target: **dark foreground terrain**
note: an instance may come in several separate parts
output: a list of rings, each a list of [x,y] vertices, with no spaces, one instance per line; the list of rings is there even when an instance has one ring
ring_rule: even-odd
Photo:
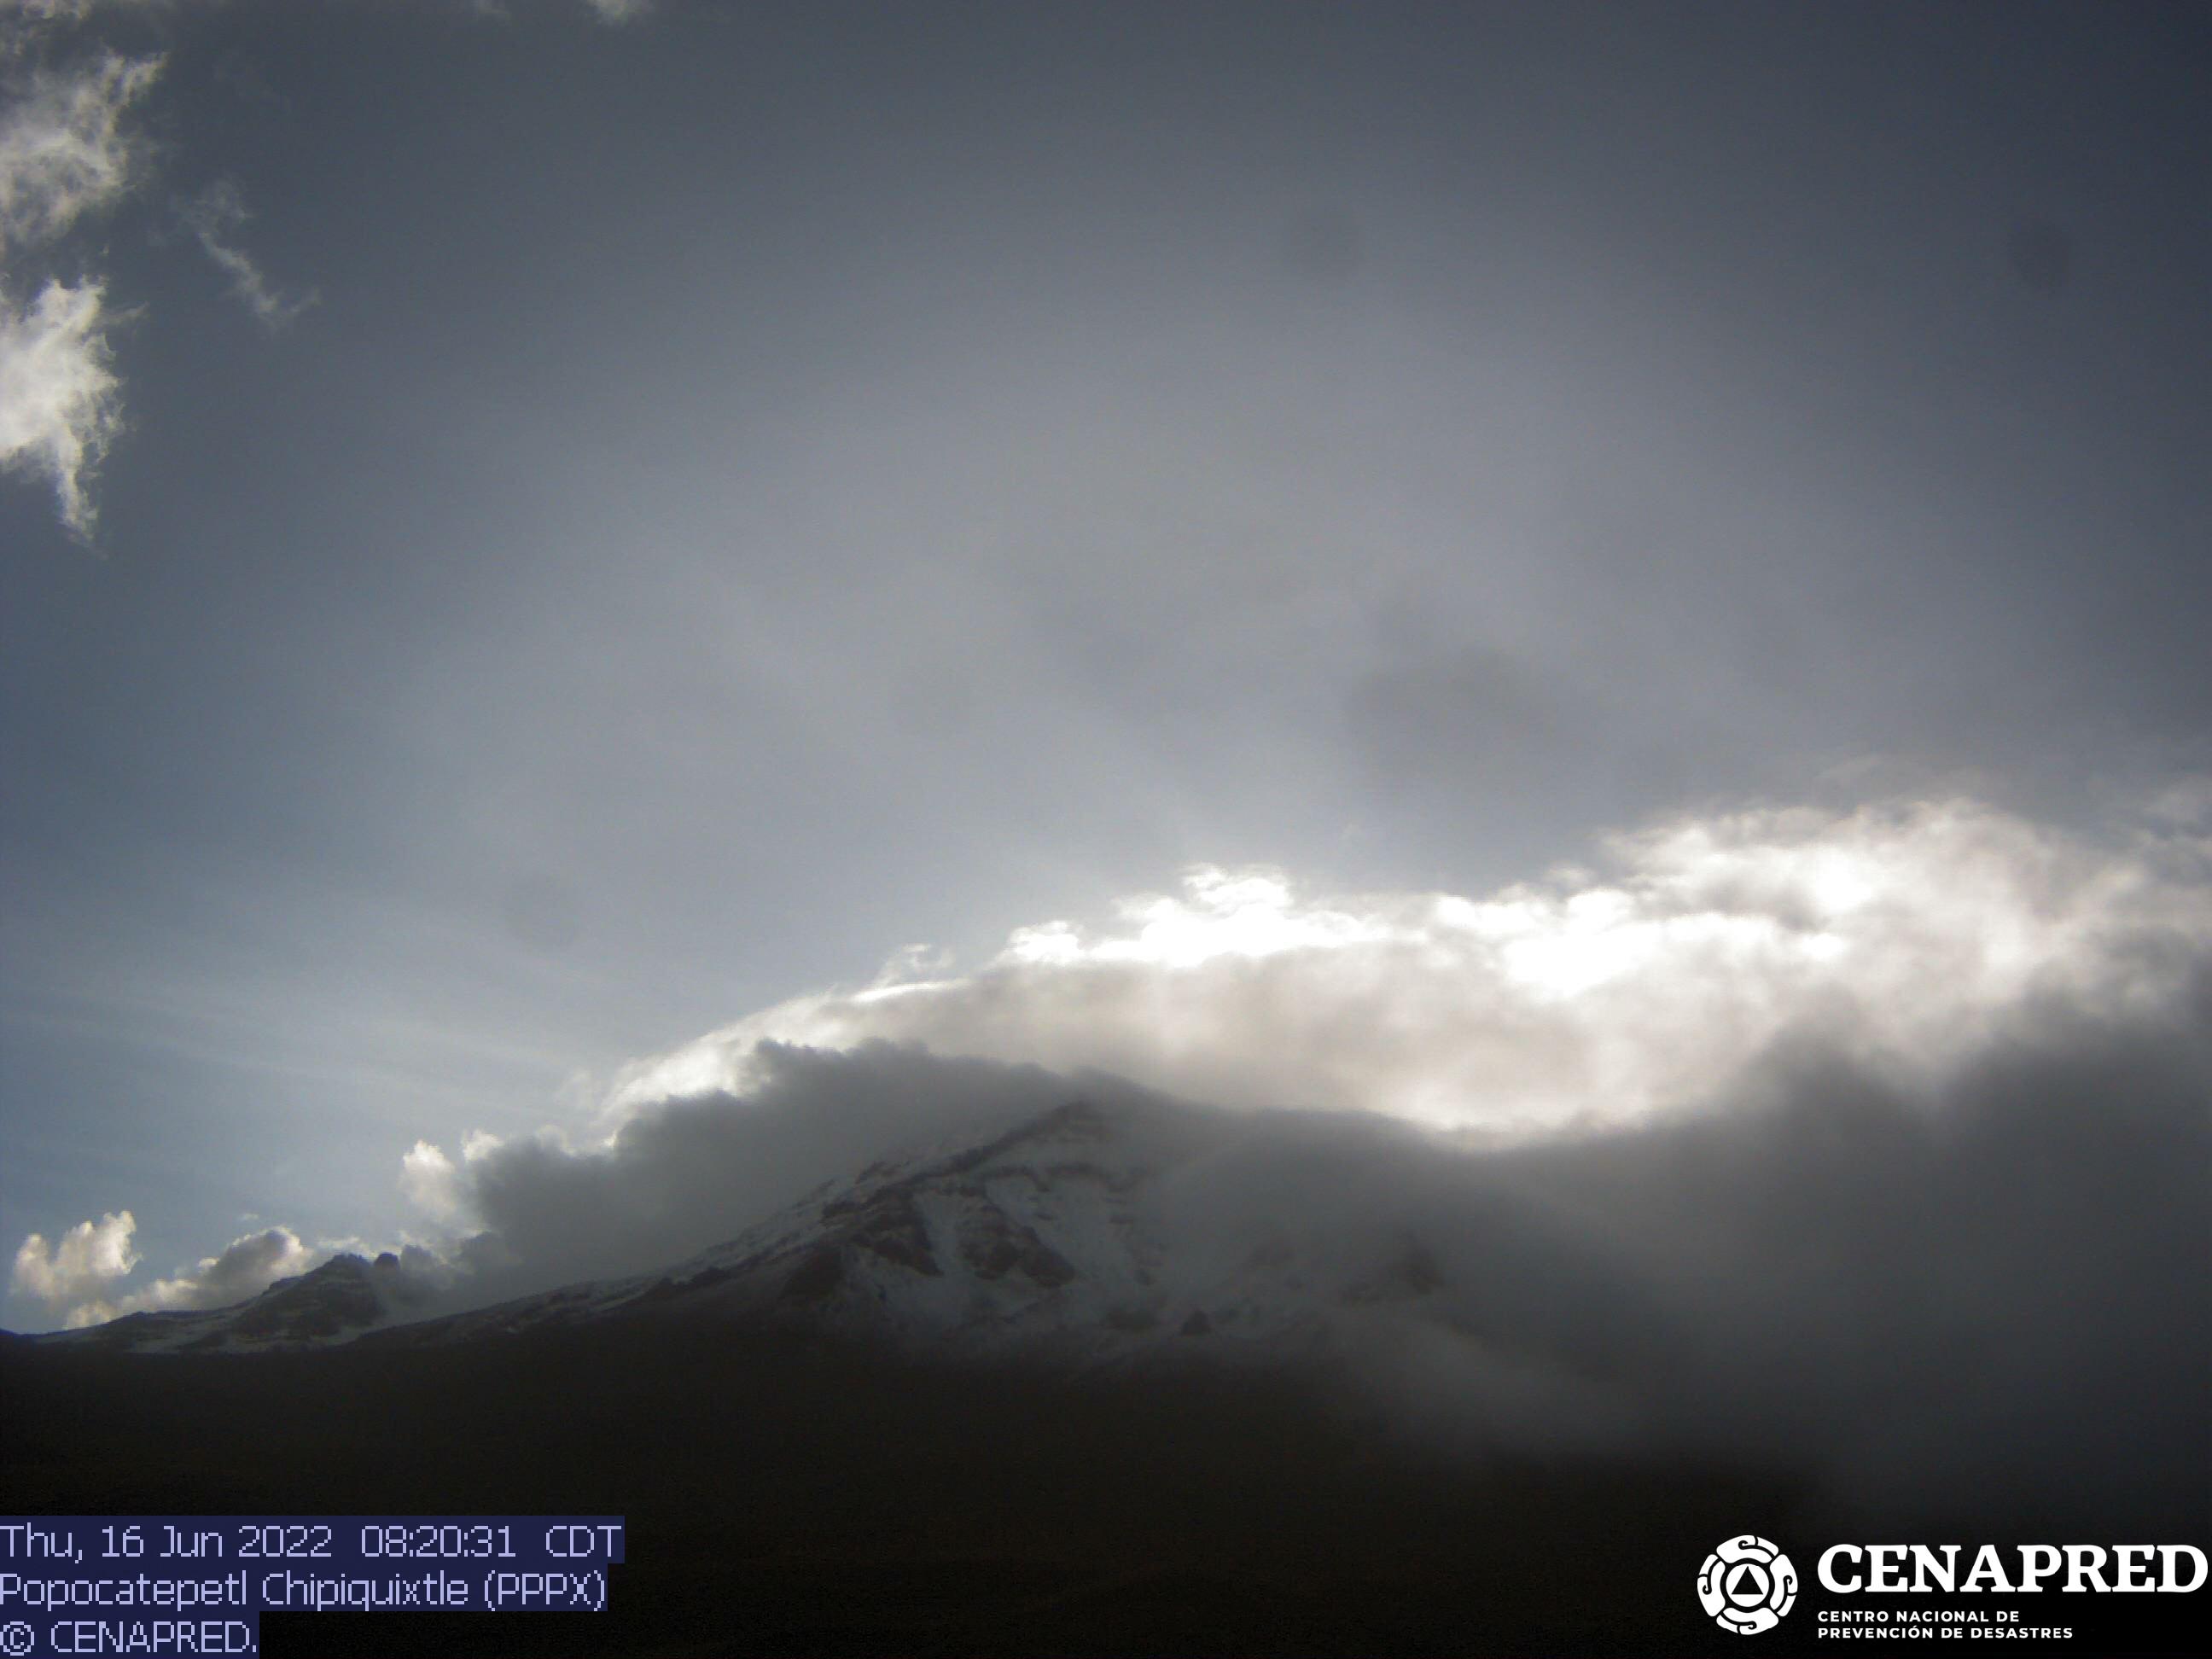
[[[132,1356],[0,1345],[4,1509],[19,1513],[624,1514],[629,1547],[606,1615],[270,1615],[264,1650],[283,1654],[1178,1654],[1452,1655],[1825,1650],[1814,1610],[1841,1604],[1811,1582],[1821,1544],[1884,1534],[1824,1513],[1805,1489],[1773,1470],[1437,1455],[1310,1385],[1216,1373],[1093,1379],[926,1367],[787,1334],[602,1328],[439,1350],[381,1346],[258,1356]],[[1692,1589],[1699,1561],[1717,1541],[1749,1530],[1793,1551],[1808,1588],[1784,1627],[1759,1638],[1727,1635],[1704,1619]],[[2088,1650],[2191,1651],[2206,1632],[2205,1595],[2070,1601]],[[2005,1518],[1963,1516],[1950,1537],[1995,1540]]]

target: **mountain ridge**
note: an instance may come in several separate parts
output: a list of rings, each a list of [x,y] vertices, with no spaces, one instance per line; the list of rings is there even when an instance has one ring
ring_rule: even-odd
[[[1019,1123],[958,1144],[936,1143],[875,1159],[848,1177],[829,1181],[724,1241],[666,1267],[615,1279],[587,1279],[449,1314],[428,1312],[428,1291],[393,1258],[342,1255],[227,1309],[133,1314],[100,1326],[23,1338],[31,1344],[144,1353],[246,1352],[361,1342],[419,1346],[512,1336],[531,1329],[643,1317],[791,1326],[980,1352],[1024,1350],[1091,1363],[1121,1361],[1169,1345],[1265,1352],[1327,1346],[1334,1326],[1425,1300],[1448,1283],[1433,1244],[1405,1227],[1330,1255],[1329,1242],[1299,1237],[1289,1221],[1263,1226],[1233,1248],[1211,1239],[1176,1207],[1178,1186],[1200,1191],[1183,1208],[1203,1212],[1205,1180],[1267,1152],[1273,1142],[1247,1117],[1161,1102],[1100,1101],[1079,1095]]]
[[[426,1291],[388,1251],[372,1261],[357,1253],[342,1251],[305,1273],[278,1279],[253,1297],[216,1309],[139,1310],[96,1325],[56,1332],[10,1336],[33,1345],[148,1353],[270,1351],[346,1343],[421,1304]]]

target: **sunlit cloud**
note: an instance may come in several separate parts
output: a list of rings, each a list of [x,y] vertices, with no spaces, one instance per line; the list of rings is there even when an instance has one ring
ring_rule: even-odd
[[[43,1235],[33,1232],[22,1242],[13,1260],[9,1289],[15,1294],[34,1299],[55,1314],[68,1316],[105,1307],[102,1298],[111,1285],[133,1271],[139,1259],[131,1246],[136,1224],[131,1211],[107,1212],[98,1220],[78,1223],[51,1243]],[[108,1316],[104,1311],[76,1322]]]
[[[793,1000],[624,1073],[610,1093],[602,1137],[473,1138],[459,1164],[425,1142],[407,1156],[409,1189],[446,1233],[465,1301],[666,1265],[737,1235],[874,1159],[968,1144],[1079,1095],[1112,1110],[1152,1087],[1246,1110],[1203,1115],[1210,1149],[1163,1178],[1146,1224],[1198,1298],[1269,1249],[1295,1249],[1307,1290],[1379,1270],[1419,1238],[1435,1284],[1402,1315],[1345,1292],[1344,1351],[1406,1421],[1493,1443],[1686,1445],[1812,1468],[1842,1500],[1910,1508],[1968,1485],[2027,1504],[2058,1469],[2078,1501],[2130,1514],[2185,1488],[2137,1450],[2194,1420],[2208,1358],[2201,1335],[2174,1325],[2205,1293],[2202,1006],[2212,953],[2212,836],[2166,796],[2103,838],[2067,833],[1966,799],[1906,802],[1850,812],[1765,810],[1680,818],[1612,840],[1601,871],[1570,869],[1486,895],[1391,893],[1306,897],[1283,872],[1194,870],[1179,892],[1129,898],[1097,930],[1061,920],[1022,929],[976,972],[951,975],[910,948],[865,988]]]
[[[421,1141],[404,1158],[401,1188],[452,1248],[471,1235],[510,1285],[642,1268],[717,1241],[809,1187],[890,1152],[975,1132],[1054,1104],[1071,1086],[1139,1088],[1242,1110],[1316,1109],[1440,1130],[1471,1146],[1522,1146],[1697,1120],[1790,1051],[1818,1051],[1881,1087],[1936,1092],[2057,1008],[2073,1020],[2171,1024],[2212,950],[2212,840],[2154,813],[2106,842],[2084,840],[1966,799],[1838,811],[1763,810],[1678,819],[1611,840],[1605,872],[1571,869],[1482,896],[1405,892],[1306,897],[1282,872],[1194,870],[1179,892],[1130,897],[1096,931],[1062,920],[1017,930],[997,957],[965,975],[910,946],[863,988],[795,998],[617,1075],[594,1121],[511,1141],[472,1133],[459,1161]]]
[[[2212,839],[2161,800],[2132,825],[2092,841],[1963,798],[1896,804],[1845,812],[1767,809],[1677,819],[1610,840],[1602,872],[1568,868],[1483,896],[1401,891],[1308,897],[1280,871],[1194,869],[1179,892],[1127,898],[1103,928],[1060,920],[1017,930],[997,956],[968,975],[912,946],[863,988],[797,997],[617,1074],[593,1110],[522,1139],[471,1131],[455,1156],[426,1138],[401,1158],[398,1190],[447,1260],[507,1290],[653,1267],[719,1240],[815,1185],[892,1151],[988,1131],[1058,1103],[1071,1087],[1147,1090],[1244,1111],[1321,1109],[1443,1131],[1472,1146],[1523,1146],[1695,1120],[1793,1048],[1822,1052],[1886,1088],[1934,1092],[2057,1009],[2069,1020],[2171,1025],[2212,955]],[[274,1229],[127,1297],[111,1285],[128,1253],[128,1218],[76,1228],[53,1249],[34,1237],[19,1256],[16,1288],[58,1311],[193,1306],[310,1263],[289,1233]]]
[[[402,1159],[401,1191],[415,1206],[441,1219],[448,1219],[459,1212],[458,1172],[441,1147],[419,1139]]]
[[[736,1237],[884,1157],[929,1158],[1003,1133],[1079,1096],[1124,1121],[1180,1117],[1192,1137],[1141,1203],[1180,1296],[1235,1285],[1265,1250],[1296,1249],[1306,1294],[1407,1420],[1517,1444],[1687,1445],[1801,1462],[1846,1499],[1911,1505],[1968,1482],[2028,1501],[2054,1468],[2088,1504],[2167,1503],[2179,1488],[2166,1462],[2136,1455],[2199,1413],[2207,1352],[2172,1317],[2204,1295],[2203,994],[2212,975],[2212,836],[2164,795],[2101,838],[2064,832],[1966,799],[1906,802],[1850,812],[1765,810],[1680,818],[1613,839],[1601,870],[1566,869],[1489,894],[1375,893],[1309,897],[1282,872],[1194,870],[1179,893],[1132,896],[1103,927],[1040,923],[966,975],[910,947],[862,989],[796,999],[622,1074],[595,1123],[407,1150],[398,1184],[431,1234],[400,1258],[424,1312],[665,1267]],[[120,1211],[18,1250],[13,1289],[63,1323],[238,1301],[330,1253],[270,1227],[166,1279],[130,1289],[131,1216]],[[1428,1288],[1401,1307],[1360,1290],[1399,1257],[1418,1238]]]
[[[128,58],[110,52],[59,70],[39,70],[0,121],[0,252],[14,258],[25,246],[48,241],[65,233],[78,218],[114,203],[135,181],[141,149],[125,125],[126,113],[152,86],[162,70],[159,58]]]
[[[27,1237],[15,1254],[10,1280],[10,1291],[40,1303],[51,1316],[70,1328],[81,1328],[136,1312],[210,1309],[236,1304],[259,1293],[276,1280],[306,1272],[330,1254],[329,1247],[310,1248],[287,1227],[273,1227],[235,1239],[225,1249],[176,1273],[126,1291],[121,1287],[142,1260],[131,1243],[137,1222],[126,1209],[76,1224],[52,1244],[36,1232]]]
[[[751,1052],[763,1040],[837,1049],[875,1039],[1066,1068],[1098,1067],[1176,1094],[1235,1104],[1369,1110],[1455,1129],[1512,1134],[1633,1121],[1708,1095],[1787,1032],[1811,1026],[1879,1063],[1925,1071],[1975,1047],[2030,998],[2047,993],[2122,1013],[2172,994],[2171,945],[2212,945],[2212,859],[2202,834],[2156,819],[2124,843],[2100,847],[1966,799],[1832,812],[1763,810],[1677,821],[1611,841],[1607,872],[1571,871],[1484,896],[1396,892],[1306,898],[1282,872],[1194,870],[1180,893],[1132,897],[1097,932],[1060,920],[1018,930],[996,957],[973,973],[799,997],[623,1072],[608,1095],[612,1126],[656,1100],[747,1087]]]
[[[96,282],[73,286],[50,281],[27,307],[20,308],[0,290],[0,467],[41,477],[52,485],[63,523],[81,539],[90,538],[95,511],[89,492],[92,476],[122,423],[120,385],[112,369],[104,288]]]
[[[0,119],[0,256],[9,263],[0,272],[0,467],[44,479],[53,489],[61,520],[79,538],[88,538],[93,527],[91,477],[120,426],[120,386],[112,366],[105,289],[100,281],[46,279],[28,300],[18,298],[17,280],[25,255],[58,240],[82,217],[109,206],[131,188],[139,172],[139,147],[128,131],[125,116],[160,75],[161,60],[103,54],[61,70],[37,70]]]
[[[403,1158],[399,1188],[410,1206],[434,1223],[450,1227],[470,1218],[470,1186],[474,1167],[501,1145],[497,1139],[477,1131],[464,1139],[461,1160],[458,1164],[437,1145],[419,1139]]]

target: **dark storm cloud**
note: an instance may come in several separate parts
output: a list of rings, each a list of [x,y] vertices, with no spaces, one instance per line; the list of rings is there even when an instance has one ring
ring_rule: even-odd
[[[1665,1332],[1654,1368],[1659,1421],[1739,1455],[1766,1449],[1815,1466],[1838,1495],[1877,1512],[1918,1510],[1932,1524],[1949,1504],[1995,1500],[2021,1517],[2089,1517],[2140,1528],[2202,1522],[2202,1474],[2176,1466],[2174,1449],[2203,1443],[2201,1404],[2212,1378],[2212,1065],[2202,994],[2168,1020],[2110,1024],[2052,1006],[2025,1009],[2008,1031],[1942,1079],[1899,1079],[1805,1046],[1780,1052],[1710,1121],[1557,1155],[1535,1180],[1621,1250],[1630,1279],[1654,1298],[1644,1327]],[[1581,1322],[1580,1340],[1607,1343],[1608,1328]]]
[[[1178,1211],[1194,1251],[1290,1243],[1303,1260],[1390,1262],[1418,1240],[1431,1324],[1376,1331],[1351,1362],[1398,1399],[1419,1432],[1498,1449],[1593,1445],[1701,1454],[1810,1474],[1825,1496],[1873,1513],[1939,1523],[1979,1504],[2034,1522],[2185,1528],[2203,1521],[2202,1402],[2212,1383],[2212,1057],[2202,1002],[2170,1019],[2115,1024],[2040,1007],[1942,1079],[1888,1076],[1830,1048],[1816,1030],[1795,1033],[1694,1119],[1539,1150],[1455,1156],[1345,1124],[1283,1130],[1263,1153],[1198,1172]]]

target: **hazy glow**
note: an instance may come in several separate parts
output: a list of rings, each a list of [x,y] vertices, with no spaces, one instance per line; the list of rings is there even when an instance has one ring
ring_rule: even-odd
[[[1115,908],[1127,929],[1122,934],[1087,940],[1073,924],[1060,920],[1015,931],[999,960],[1005,964],[1066,965],[1085,962],[1127,963],[1175,969],[1196,967],[1222,957],[1255,959],[1297,950],[1324,949],[1382,940],[1392,936],[1389,924],[1340,911],[1298,904],[1289,880],[1280,871],[1259,869],[1230,872],[1206,865],[1192,869],[1184,878],[1185,896],[1149,895],[1122,900]]]
[[[427,1141],[418,1139],[402,1159],[401,1190],[411,1205],[440,1221],[450,1221],[459,1217],[461,1208],[457,1170],[441,1147]]]

